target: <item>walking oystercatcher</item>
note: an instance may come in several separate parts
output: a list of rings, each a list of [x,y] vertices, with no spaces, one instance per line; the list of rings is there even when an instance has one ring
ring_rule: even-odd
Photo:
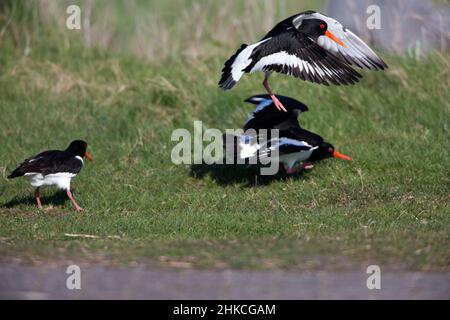
[[[255,95],[244,101],[256,105],[256,108],[243,126],[244,131],[251,129],[253,129],[257,131],[263,129],[269,130],[274,129],[278,129],[280,130],[287,129],[292,126],[301,127],[298,121],[298,117],[300,113],[308,111],[308,107],[302,103],[292,98],[278,95],[276,96],[281,103],[285,106],[287,112],[279,112],[274,108],[272,107],[274,104],[269,94],[262,94],[258,95]]]
[[[386,63],[376,55],[374,51],[352,32],[344,27],[337,21],[329,17],[314,11],[306,11],[290,17],[280,22],[260,41],[251,45],[243,44],[239,50],[225,63],[218,86],[225,90],[231,89],[244,74],[260,71],[265,73],[263,84],[278,110],[287,111],[282,103],[273,93],[269,86],[268,79],[272,72],[283,73],[307,81],[327,85],[331,84],[340,85],[355,84],[362,76],[351,67],[354,66],[374,70],[383,70],[388,67]]]
[[[331,157],[338,158],[352,162],[351,158],[335,150],[334,146],[324,141],[322,137],[300,127],[293,126],[287,130],[279,130],[279,137],[271,139],[265,142],[259,142],[257,137],[245,135],[238,136],[224,135],[224,148],[226,153],[231,150],[235,159],[261,160],[271,158],[271,161],[277,161],[282,164],[287,174],[293,174],[301,169],[313,169],[313,163]],[[277,157],[272,156],[275,150],[279,153]],[[296,166],[297,162],[302,163]]]
[[[70,184],[72,179],[81,171],[83,164],[83,156],[92,162],[93,158],[86,150],[88,145],[85,141],[80,140],[76,140],[71,142],[67,149],[63,151],[55,150],[45,151],[37,155],[24,160],[8,177],[8,179],[24,176],[28,178],[31,185],[36,188],[34,195],[36,199],[38,207],[43,208],[39,196],[39,188],[42,186],[56,185],[60,189],[66,190],[68,196],[74,205],[77,212],[82,210],[75,200],[70,190]]]

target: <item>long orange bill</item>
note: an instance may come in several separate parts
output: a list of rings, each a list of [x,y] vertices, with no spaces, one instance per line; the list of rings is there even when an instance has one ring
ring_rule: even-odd
[[[329,31],[327,31],[326,30],[325,35],[328,37],[332,40],[339,44],[340,45],[344,47],[347,47],[347,45],[334,35]]]
[[[353,161],[353,159],[347,156],[336,151],[334,151],[333,156],[333,157],[338,158],[349,161]]]
[[[85,152],[85,157],[90,161],[94,161],[94,159],[93,159],[92,155],[87,152]]]

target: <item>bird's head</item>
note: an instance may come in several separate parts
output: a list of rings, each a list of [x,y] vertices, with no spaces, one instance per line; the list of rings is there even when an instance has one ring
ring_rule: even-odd
[[[324,20],[327,18],[319,13],[313,12],[309,12],[308,14],[304,14],[294,19],[293,23],[297,30],[301,33],[316,41],[321,36],[325,36],[329,38],[341,46],[347,47],[345,43],[336,36],[329,28],[329,24]]]
[[[315,150],[314,150],[310,158],[311,161],[319,161],[323,159],[334,157],[335,158],[339,158],[348,161],[352,161],[353,159],[335,150],[334,146],[328,143],[324,142]]]
[[[78,156],[82,157],[86,157],[88,160],[93,161],[93,157],[86,151],[88,146],[88,145],[85,141],[81,140],[73,140],[65,151],[70,152]]]

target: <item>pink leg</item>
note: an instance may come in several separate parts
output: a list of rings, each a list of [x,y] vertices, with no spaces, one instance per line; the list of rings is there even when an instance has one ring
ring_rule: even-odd
[[[36,189],[34,193],[34,195],[36,199],[37,204],[39,209],[42,209],[42,206],[41,201],[39,197],[39,187],[37,188]]]
[[[293,174],[297,171],[295,167],[291,168],[286,166],[285,164],[284,167],[286,174],[291,175]]]
[[[83,209],[78,205],[73,196],[70,190],[71,189],[67,189],[67,194],[70,199],[74,205],[77,212],[78,211],[82,211]]]
[[[299,171],[300,170],[309,170],[313,169],[314,165],[310,163],[305,163],[298,165],[292,168],[290,168],[285,165],[284,164],[284,168],[287,174],[290,175],[291,175]]]
[[[266,77],[263,82],[263,85],[269,94],[272,100],[279,111],[282,111],[287,112],[287,111],[283,105],[278,99],[272,91],[269,85],[267,77]]]

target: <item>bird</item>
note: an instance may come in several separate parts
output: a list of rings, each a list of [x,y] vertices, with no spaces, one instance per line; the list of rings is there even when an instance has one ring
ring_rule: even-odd
[[[93,162],[92,156],[87,151],[88,144],[82,140],[73,140],[70,144],[64,151],[56,150],[51,150],[42,152],[32,157],[26,159],[6,178],[11,179],[23,176],[29,179],[29,183],[36,188],[34,194],[39,209],[43,209],[39,195],[39,190],[41,186],[50,186],[54,185],[61,189],[66,191],[67,195],[73,204],[77,212],[83,210],[75,200],[70,189],[71,180],[81,171],[84,163],[84,157]]]
[[[305,81],[326,85],[348,85],[357,83],[362,76],[352,66],[356,66],[362,69],[383,70],[389,67],[368,45],[350,30],[346,28],[337,20],[315,11],[309,10],[294,15],[280,22],[258,42],[250,45],[244,44],[225,62],[218,86],[224,90],[232,89],[245,73],[264,72],[265,76],[262,84],[273,101],[276,108],[281,111],[287,111],[284,105],[275,95],[269,85],[268,79],[273,72],[281,73],[301,79]]]
[[[270,161],[277,161],[282,164],[285,171],[288,175],[292,175],[302,169],[308,170],[314,167],[314,163],[332,157],[350,161],[354,159],[337,151],[333,145],[325,141],[321,136],[300,127],[293,126],[286,130],[279,130],[279,137],[273,137],[266,141],[259,141],[258,137],[246,135],[235,135],[227,134],[223,135],[225,152],[236,159],[247,160],[251,163],[256,163],[264,159],[270,159]]]
[[[256,105],[256,107],[252,114],[250,115],[244,124],[243,129],[247,134],[251,134],[250,130],[254,130],[257,132],[262,129],[270,130],[273,129],[278,129],[280,130],[287,129],[292,126],[301,127],[297,119],[300,114],[308,111],[308,107],[300,101],[289,97],[278,95],[277,96],[280,102],[282,102],[288,112],[278,112],[273,106],[274,104],[269,94],[259,94],[250,97],[244,101]]]

